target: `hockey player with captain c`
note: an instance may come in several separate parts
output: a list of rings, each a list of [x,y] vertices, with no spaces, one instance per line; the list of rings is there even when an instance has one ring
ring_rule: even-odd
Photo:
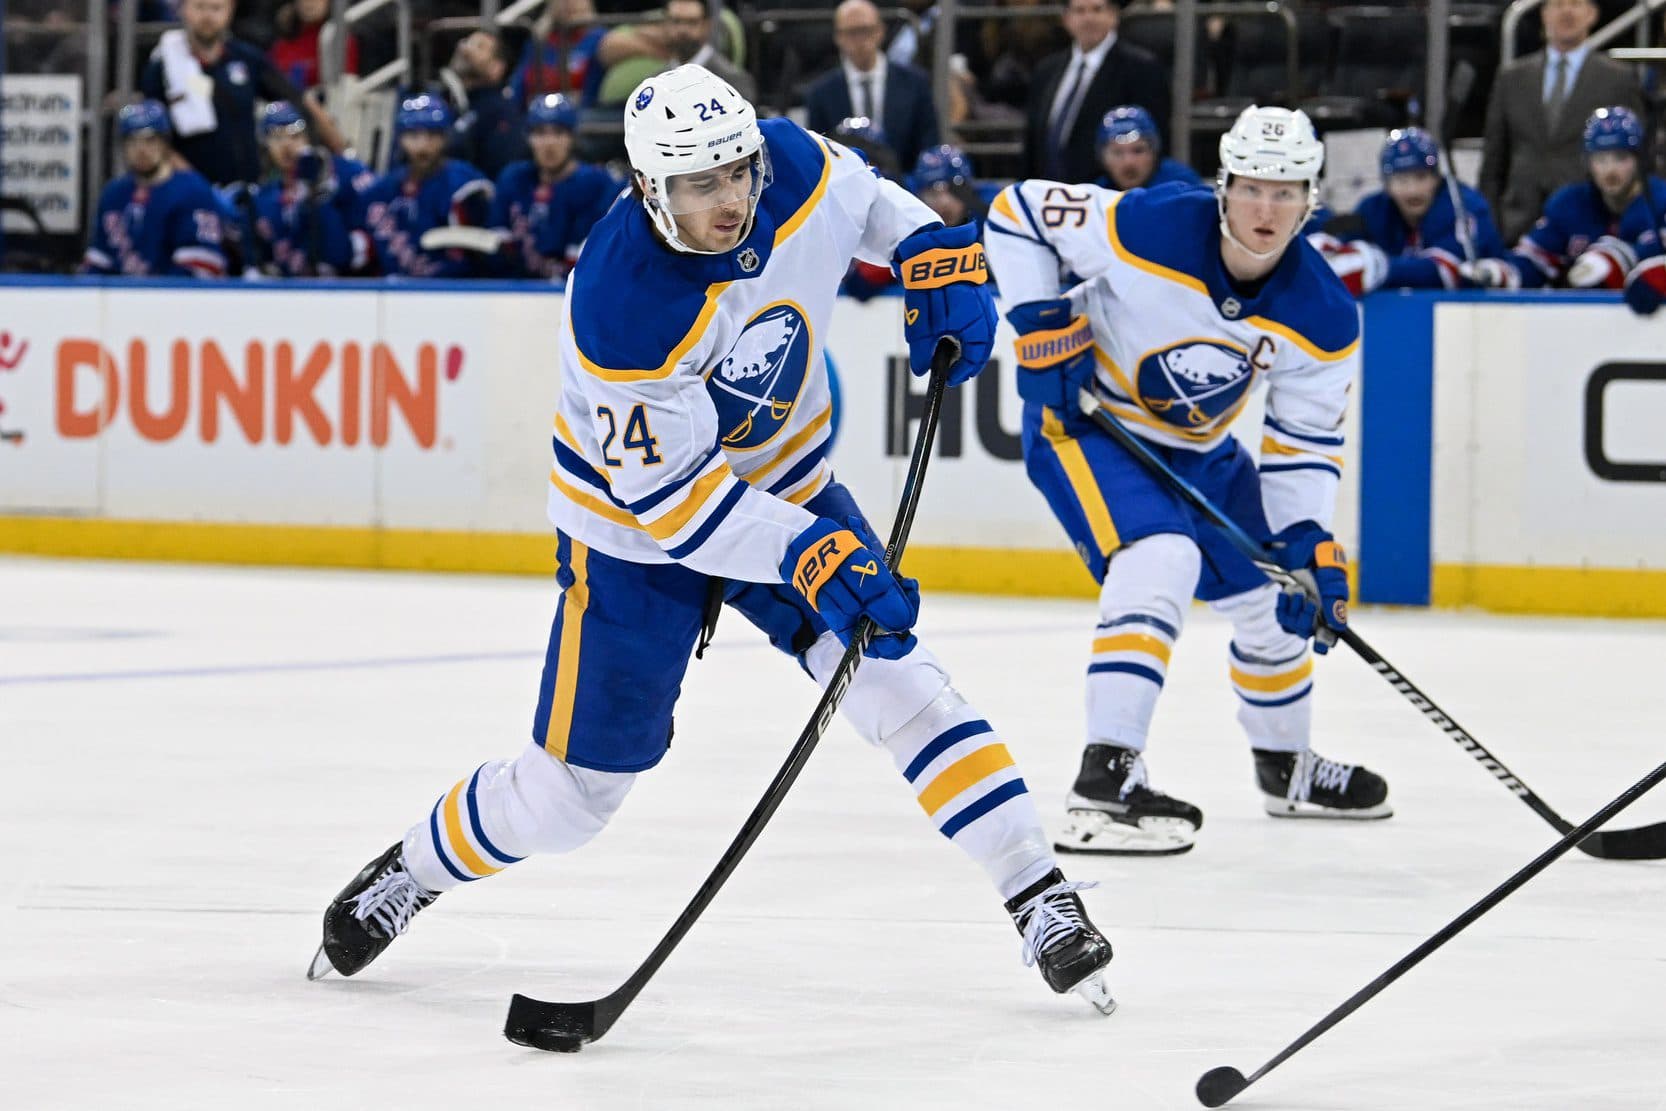
[[[912,370],[925,374],[941,341],[959,345],[949,383],[969,380],[990,357],[996,318],[974,225],[945,228],[917,198],[872,174],[858,154],[782,119],[763,121],[727,82],[688,64],[642,82],[627,105],[625,138],[636,197],[615,205],[596,227],[571,276],[559,346],[562,376],[549,495],[561,586],[530,743],[516,758],[485,763],[451,787],[391,849],[365,867],[329,907],[311,975],[362,970],[440,893],[498,872],[529,854],[575,851],[608,824],[638,776],[666,756],[683,674],[715,601],[738,611],[822,684],[833,674],[861,617],[881,628],[840,707],[861,735],[886,751],[936,828],[986,870],[1024,939],[1024,954],[1056,992],[1078,990],[1106,1012],[1112,1005],[1100,975],[1112,953],[1058,867],[1024,782],[995,729],[955,690],[941,664],[912,636],[918,588],[887,570],[879,540],[827,461],[830,401],[822,353],[846,259],[893,265],[905,287],[904,320]]]
[[[1221,139],[1222,167],[1213,193],[1174,185],[1119,193],[1094,186],[1025,180],[1003,191],[990,212],[986,247],[1016,331],[1026,468],[1100,586],[1100,613],[1087,670],[1087,742],[1059,849],[1105,853],[1187,852],[1203,822],[1200,809],[1150,786],[1143,757],[1149,725],[1189,603],[1196,596],[1229,618],[1233,626],[1229,670],[1267,813],[1282,817],[1377,818],[1390,815],[1386,782],[1363,767],[1325,759],[1311,750],[1312,641],[1320,653],[1346,621],[1347,562],[1329,530],[1340,472],[1341,427],[1348,389],[1359,369],[1359,323],[1353,299],[1314,249],[1297,236],[1314,207],[1324,150],[1305,114],[1252,106]],[[1083,413],[1077,399],[1082,389],[1264,544],[1280,564],[1311,582],[1313,596],[1277,591],[1256,567]],[[1260,376],[1269,382],[1259,468],[1227,429]],[[1064,271],[1084,279],[1065,296],[1057,291]]]

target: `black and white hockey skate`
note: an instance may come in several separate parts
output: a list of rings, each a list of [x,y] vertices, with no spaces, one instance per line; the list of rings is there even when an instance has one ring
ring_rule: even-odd
[[[317,980],[333,970],[348,977],[364,969],[386,949],[393,939],[406,931],[415,914],[439,897],[421,886],[404,869],[401,843],[397,843],[380,856],[365,866],[330,904],[323,918],[323,939],[307,973],[308,980]]]
[[[1054,844],[1059,852],[1110,855],[1172,855],[1190,851],[1204,819],[1200,808],[1156,790],[1149,785],[1142,754],[1126,748],[1103,744],[1087,745],[1079,773],[1067,799],[1067,823]]]
[[[1103,1014],[1110,1015],[1117,1006],[1106,988],[1102,971],[1112,960],[1112,948],[1087,917],[1077,891],[1095,886],[1092,882],[1070,883],[1056,868],[1005,903],[1024,941],[1023,956],[1026,966],[1037,966],[1051,990],[1060,994],[1075,990]]]
[[[1263,794],[1266,813],[1275,817],[1367,820],[1391,817],[1393,810],[1387,799],[1389,786],[1382,777],[1362,766],[1341,763],[1324,758],[1309,750],[1290,752],[1255,749],[1254,754],[1258,783]]]

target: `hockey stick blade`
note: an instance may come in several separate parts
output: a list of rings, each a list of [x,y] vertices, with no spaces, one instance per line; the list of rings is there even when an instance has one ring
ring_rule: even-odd
[[[519,994],[512,996],[503,1034],[514,1043],[551,1052],[574,1052],[604,1036],[696,923],[761,834],[834,718],[877,628],[863,617],[809,720],[776,775],[718,862],[669,930],[626,982],[604,998],[580,1003],[547,1002]],[[940,343],[933,356],[930,381],[903,491],[884,556],[893,572],[899,568],[919,501],[941,411],[949,370],[959,355],[959,342],[949,339]]]
[[[1666,779],[1666,763],[1661,764],[1578,826],[1567,829],[1562,838],[1416,947],[1379,976],[1336,1007],[1247,1078],[1238,1069],[1225,1065],[1210,1070],[1198,1080],[1195,1091],[1200,1102],[1211,1108],[1223,1105],[1330,1030],[1588,837],[1600,827]]]
[[[1228,517],[1187,480],[1180,476],[1104,407],[1096,394],[1084,388],[1079,397],[1080,408],[1091,420],[1220,531],[1233,546],[1283,589],[1296,583],[1292,575],[1277,564],[1237,522]],[[1335,634],[1401,695],[1561,835],[1575,828],[1490,752],[1349,626]],[[1597,833],[1581,841],[1577,847],[1588,855],[1602,859],[1649,860],[1666,858],[1666,822],[1650,826]]]

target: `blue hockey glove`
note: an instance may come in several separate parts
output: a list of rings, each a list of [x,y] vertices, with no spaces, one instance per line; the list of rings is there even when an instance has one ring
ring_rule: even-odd
[[[898,660],[914,647],[915,639],[909,631],[918,615],[918,588],[911,594],[890,572],[883,561],[849,526],[823,517],[793,540],[781,565],[782,579],[798,590],[845,646],[849,644],[859,618],[868,616],[880,630],[894,635],[874,636],[865,655]]]
[[[1018,392],[1023,399],[1052,409],[1068,426],[1084,424],[1077,395],[1092,382],[1094,375],[1093,339],[1091,325],[1085,316],[1073,315],[1070,303],[1061,298],[1022,304],[1008,312],[1007,318],[1019,335],[1016,343]]]
[[[1624,286],[1624,299],[1635,314],[1646,316],[1653,314],[1666,299],[1666,257],[1656,256],[1640,263],[1627,274]]]
[[[916,232],[901,242],[893,257],[893,266],[904,287],[905,337],[909,347],[911,370],[920,377],[929,373],[932,357],[940,339],[952,338],[959,343],[958,357],[949,369],[949,385],[958,385],[978,374],[992,354],[997,315],[987,281],[988,269],[975,222],[952,228],[933,226]]]
[[[1274,536],[1270,547],[1273,559],[1296,577],[1303,589],[1283,591],[1277,602],[1275,615],[1281,627],[1292,635],[1314,638],[1314,651],[1323,655],[1336,640],[1336,633],[1347,627],[1349,592],[1345,552],[1330,533],[1312,521],[1301,521],[1286,528]]]

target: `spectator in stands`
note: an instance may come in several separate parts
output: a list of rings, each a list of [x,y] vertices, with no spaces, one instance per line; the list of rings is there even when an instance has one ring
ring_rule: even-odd
[[[117,126],[128,171],[109,183],[102,192],[80,271],[97,275],[223,277],[225,272],[218,201],[209,183],[195,171],[175,167],[170,146],[170,125],[167,111],[160,102],[149,100],[122,108]]]
[[[1540,219],[1504,258],[1484,260],[1467,269],[1478,284],[1512,289],[1564,284],[1572,288],[1622,289],[1639,260],[1660,254],[1660,219],[1666,208],[1666,181],[1645,174],[1642,166],[1643,128],[1638,116],[1625,106],[1599,108],[1587,121],[1581,136],[1588,170],[1586,180],[1562,187],[1551,196]]]
[[[1201,185],[1201,177],[1183,162],[1162,156],[1162,137],[1155,120],[1146,109],[1132,105],[1124,105],[1112,109],[1102,117],[1097,136],[1099,156],[1104,173],[1096,182],[1103,187],[1122,191],[1179,182],[1191,185]]]
[[[939,144],[939,127],[929,77],[917,68],[890,63],[880,49],[885,33],[878,10],[870,0],[843,0],[834,11],[833,35],[841,57],[840,65],[817,79],[805,92],[809,129],[830,135],[842,119],[867,118],[876,126],[903,166],[912,166],[924,149]]]
[[[267,105],[262,114],[261,133],[274,174],[254,193],[252,231],[246,244],[244,263],[269,275],[291,277],[340,275],[365,269],[372,249],[367,233],[357,225],[362,193],[374,184],[377,176],[360,162],[308,146],[304,119],[291,104],[279,101]]]
[[[448,102],[458,120],[448,148],[449,155],[475,166],[494,181],[510,164],[527,158],[523,104],[507,86],[509,71],[509,51],[501,32],[484,28],[468,35],[456,43],[448,65],[439,71],[436,91]]]
[[[509,166],[498,181],[489,225],[504,236],[502,257],[511,276],[565,280],[593,226],[604,216],[625,185],[602,167],[583,163],[576,157],[575,138],[579,111],[561,94],[549,94],[532,105],[525,120],[532,158]]]
[[[1505,249],[1483,195],[1466,185],[1456,185],[1464,209],[1462,226],[1454,216],[1451,183],[1441,174],[1438,145],[1422,128],[1408,128],[1391,132],[1379,156],[1383,189],[1363,197],[1353,214],[1332,220],[1325,231],[1308,237],[1356,297],[1380,287],[1450,289],[1472,284],[1461,275],[1466,262],[1503,256]]]
[[[749,101],[756,99],[757,81],[719,48],[705,0],[665,0],[662,19],[657,22],[621,25],[607,32],[598,47],[598,57],[608,69],[598,103],[621,105],[642,80],[680,64],[698,64],[728,82]]]
[[[268,52],[276,68],[297,88],[304,91],[313,89],[321,83],[320,36],[330,14],[330,0],[294,0],[278,9],[273,19],[277,36]],[[350,34],[346,38],[344,73],[359,74],[358,43],[356,37]]]
[[[606,31],[594,23],[595,11],[592,0],[549,0],[545,11],[533,27],[534,32],[511,79],[511,87],[519,104],[524,106],[549,93],[561,93],[577,100],[580,107],[590,107],[596,103],[605,67],[596,54]]]
[[[981,229],[991,199],[977,189],[971,160],[960,148],[946,143],[922,152],[906,184],[909,190],[930,207],[949,228],[975,220]]]
[[[489,255],[476,246],[469,234],[485,236],[494,187],[474,166],[445,157],[446,142],[455,122],[450,107],[441,99],[425,94],[402,101],[396,120],[397,133],[405,164],[390,170],[365,192],[360,223],[370,235],[382,273],[392,275],[451,278],[476,276],[487,271]]]
[[[1591,49],[1587,41],[1599,15],[1594,0],[1547,0],[1540,9],[1547,47],[1499,69],[1489,100],[1479,185],[1496,213],[1506,243],[1515,240],[1538,218],[1551,192],[1582,177],[1581,127],[1586,118],[1599,106],[1618,105],[1641,111],[1641,93],[1632,70]]]
[[[305,115],[315,138],[336,152],[346,145],[314,93],[301,95],[263,52],[229,35],[234,0],[184,0],[181,11],[185,28],[165,31],[141,77],[140,88],[145,97],[167,104],[178,153],[215,185],[259,180],[260,154],[255,131],[255,107],[257,99],[290,101]]]
[[[1041,63],[1030,86],[1025,145],[1027,176],[1073,183],[1094,181],[1101,171],[1096,142],[1101,119],[1115,105],[1132,105],[1144,108],[1159,121],[1168,118],[1170,101],[1167,75],[1151,53],[1118,39],[1119,11],[1113,0],[1070,0],[1062,20],[1074,43],[1070,49],[1050,56]]]

